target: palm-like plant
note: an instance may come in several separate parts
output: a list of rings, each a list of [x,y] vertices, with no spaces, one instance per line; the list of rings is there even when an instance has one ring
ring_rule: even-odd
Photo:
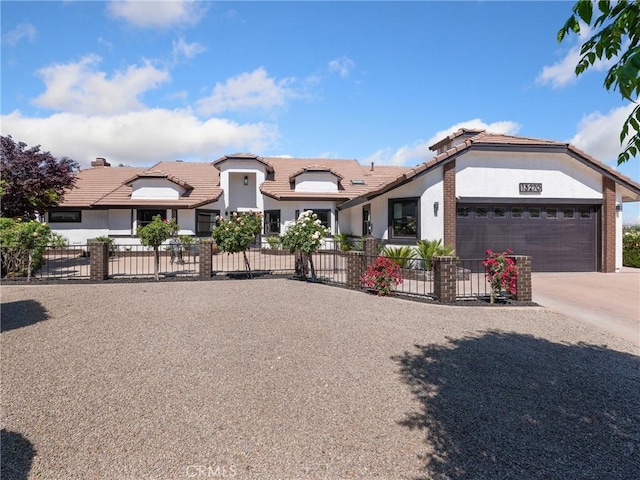
[[[423,261],[425,270],[431,270],[433,267],[433,256],[444,256],[455,255],[455,250],[450,246],[442,245],[442,239],[438,240],[424,240],[418,241],[416,246],[417,254]]]
[[[396,246],[398,247],[386,246],[382,251],[382,255],[391,259],[395,263],[402,268],[407,268],[411,260],[415,258],[416,253],[413,247],[409,246]]]

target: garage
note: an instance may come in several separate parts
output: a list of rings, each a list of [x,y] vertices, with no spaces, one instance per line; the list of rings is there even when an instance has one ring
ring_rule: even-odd
[[[527,204],[511,205],[497,204],[457,204],[456,240],[457,254],[462,259],[476,259],[485,258],[487,248],[496,251],[504,251],[510,248],[516,254],[532,256],[532,271],[598,271],[599,235],[598,223],[599,205],[563,204]]]

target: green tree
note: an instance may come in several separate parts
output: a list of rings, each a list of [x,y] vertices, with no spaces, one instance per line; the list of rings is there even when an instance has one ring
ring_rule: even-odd
[[[14,277],[26,275],[29,281],[32,273],[39,268],[43,261],[43,255],[46,247],[54,237],[48,224],[35,221],[24,221],[20,218],[14,219],[0,216],[0,237],[2,272],[2,276]]]
[[[227,221],[221,216],[216,217],[217,224],[212,233],[212,237],[218,247],[223,251],[230,254],[242,252],[244,260],[248,278],[252,278],[252,274],[249,260],[246,254],[247,248],[256,238],[262,230],[262,213],[258,212],[250,212],[240,213],[234,212]]]
[[[603,0],[597,2],[598,12],[594,18],[594,3],[590,0],[579,0],[572,8],[573,13],[557,34],[558,42],[562,42],[569,33],[581,33],[580,20],[595,32],[582,46],[580,52],[582,56],[575,69],[578,76],[603,59],[615,60],[615,64],[609,69],[603,84],[607,90],[618,90],[622,97],[637,105],[623,125],[620,135],[621,146],[627,141],[624,151],[618,155],[618,165],[628,161],[631,157],[635,157],[640,149],[640,107],[637,103],[640,86],[639,72],[640,68],[640,5],[635,1],[622,0],[615,2]]]
[[[58,159],[48,152],[41,152],[39,146],[28,148],[24,142],[15,142],[10,135],[0,137],[1,142],[0,171],[2,178],[0,183],[1,215],[7,217],[22,217],[31,219],[57,205],[62,201],[65,190],[72,187],[75,181],[75,173],[78,168],[77,162],[66,157]]]
[[[154,277],[156,281],[159,280],[159,260],[160,262],[159,249],[160,245],[179,231],[179,227],[174,219],[168,220],[163,220],[160,215],[156,215],[151,222],[144,226],[138,226],[136,233],[141,241],[142,245],[152,247],[154,251]]]
[[[300,276],[306,276],[307,267],[306,269],[307,261],[311,269],[312,280],[315,281],[316,277],[313,263],[312,254],[318,250],[325,242],[325,237],[329,234],[330,230],[322,225],[316,214],[312,210],[307,210],[302,213],[293,225],[289,226],[282,237],[282,247],[288,249],[293,253],[301,253],[296,263],[296,273]]]

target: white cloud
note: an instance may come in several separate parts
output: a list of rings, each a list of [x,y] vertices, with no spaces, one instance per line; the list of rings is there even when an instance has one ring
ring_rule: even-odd
[[[79,162],[84,168],[96,157],[104,157],[114,165],[121,163],[133,166],[147,166],[159,161],[171,161],[179,158],[206,161],[212,160],[230,151],[263,151],[277,140],[278,131],[276,126],[262,123],[240,124],[224,119],[214,118],[200,120],[189,110],[175,110],[152,109],[144,111],[125,113],[111,116],[87,115],[72,113],[59,113],[46,118],[25,118],[18,110],[1,117],[2,135],[11,135],[15,140],[24,142],[31,146],[42,145],[43,150],[50,151],[57,157],[67,156]]]
[[[2,42],[6,45],[10,46],[14,46],[18,44],[21,40],[26,39],[31,42],[34,41],[37,35],[37,31],[35,26],[29,23],[24,23],[17,25],[14,29],[9,31],[2,35]]]
[[[477,129],[481,129],[489,131],[493,133],[515,134],[520,130],[520,126],[517,122],[507,121],[486,123],[479,119],[473,119],[455,124],[446,129],[440,131],[427,140],[419,140],[410,145],[404,145],[397,149],[387,148],[380,149],[365,159],[363,163],[367,164],[371,162],[384,165],[415,165],[427,161],[436,154],[428,148],[434,144],[448,135],[462,128]]]
[[[203,3],[190,0],[149,1],[129,0],[116,0],[108,3],[107,8],[108,12],[113,16],[121,19],[135,26],[145,28],[165,28],[180,25],[196,25],[206,12],[206,8]]]
[[[536,81],[537,85],[550,86],[553,88],[559,88],[577,82],[577,77],[575,73],[575,69],[582,56],[580,53],[581,46],[590,38],[592,31],[586,24],[580,22],[580,32],[577,38],[578,44],[570,48],[563,57],[552,65],[543,67],[542,71],[537,76]],[[589,70],[602,71],[609,69],[617,60],[617,57],[610,60],[597,60]]]
[[[204,46],[196,42],[190,43],[185,42],[184,38],[179,38],[178,41],[172,42],[173,48],[173,54],[175,59],[178,59],[180,57],[184,57],[188,59],[191,59],[207,50]]]
[[[37,72],[42,78],[46,86],[46,91],[32,101],[35,105],[61,111],[90,114],[122,113],[126,111],[144,109],[137,96],[151,89],[157,88],[159,84],[169,80],[170,76],[167,71],[158,69],[147,63],[141,66],[130,66],[124,71],[115,73],[110,80],[106,78],[106,73],[95,69],[102,60],[98,55],[87,55],[75,63],[55,64],[41,69]]]
[[[629,105],[613,109],[605,114],[598,112],[591,113],[583,117],[580,121],[577,128],[577,132],[568,142],[599,160],[605,162],[615,160],[624,147],[620,143],[619,138],[623,123],[631,113],[635,105],[630,103]]]
[[[198,111],[204,115],[217,114],[228,111],[259,110],[267,111],[285,105],[288,100],[300,96],[289,86],[295,81],[291,78],[278,81],[268,75],[265,69],[261,67],[249,73],[243,73],[227,80],[224,84],[216,83],[211,95],[198,101]]]
[[[344,78],[348,76],[355,66],[355,62],[351,59],[345,56],[343,56],[332,60],[329,62],[328,67],[329,71],[334,72],[339,72],[340,77]]]

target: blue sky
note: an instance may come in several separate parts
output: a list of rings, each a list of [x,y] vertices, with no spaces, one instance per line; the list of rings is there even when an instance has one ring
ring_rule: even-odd
[[[620,150],[619,131],[632,106],[602,86],[608,64],[575,78],[573,73],[582,39],[574,35],[559,45],[555,36],[570,14],[573,2],[470,1],[428,2],[151,2],[1,1],[2,52],[1,133],[60,156],[69,156],[86,167],[94,157],[105,157],[114,165],[148,166],[162,160],[211,161],[229,153],[250,152],[264,156],[355,158],[364,163],[415,165],[433,156],[427,147],[444,135],[464,126],[571,143],[613,167]],[[640,223],[640,204],[625,204],[624,221]],[[620,172],[639,182],[638,159],[619,168]]]

